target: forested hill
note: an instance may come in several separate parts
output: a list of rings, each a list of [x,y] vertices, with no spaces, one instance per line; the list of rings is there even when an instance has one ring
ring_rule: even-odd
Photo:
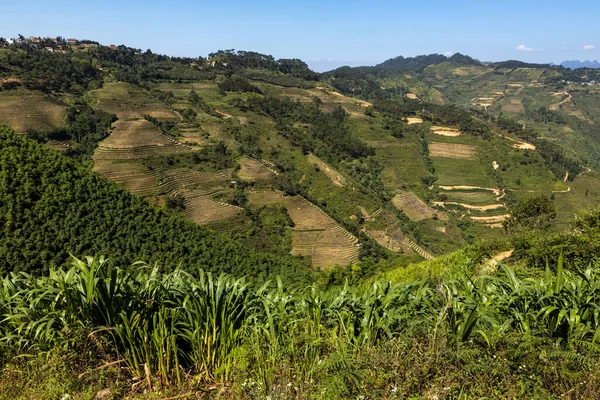
[[[123,46],[101,46],[94,42],[67,43],[45,39],[40,43],[22,39],[0,50],[0,123],[69,156],[54,155],[10,136],[4,150],[8,181],[2,204],[5,219],[2,270],[15,268],[38,272],[67,261],[69,251],[77,256],[104,254],[119,264],[140,260],[159,263],[169,269],[178,264],[262,278],[275,272],[302,283],[307,265],[336,274],[339,269],[356,280],[388,266],[438,256],[481,239],[505,239],[514,208],[531,196],[543,196],[558,209],[553,230],[565,226],[573,217],[600,204],[594,160],[600,160],[600,145],[594,109],[596,95],[582,91],[565,93],[561,79],[584,79],[580,72],[553,67],[549,69],[509,62],[495,67],[459,54],[449,57],[438,55],[394,59],[372,68],[343,68],[319,76],[298,59],[279,59],[255,52],[226,50],[195,58],[170,57]],[[92,175],[89,169],[120,185],[137,199]],[[208,228],[232,239],[217,237]]]
[[[307,268],[298,260],[251,251],[240,244],[220,236],[203,227],[185,221],[180,217],[149,205],[142,199],[131,195],[116,185],[93,173],[73,160],[33,141],[14,135],[7,127],[0,127],[0,274],[16,271],[43,273],[53,266],[65,265],[69,260],[69,253],[80,255],[110,255],[115,265],[125,265],[140,260],[157,263],[168,270],[182,264],[192,272],[200,268],[216,272],[225,272],[262,278],[274,273],[299,282],[307,280]]]
[[[421,70],[430,65],[434,65],[446,62],[450,62],[459,65],[473,65],[480,66],[484,64],[468,56],[457,53],[449,57],[439,54],[422,55],[414,57],[407,57],[399,56],[385,61],[372,68],[378,71],[412,71]]]

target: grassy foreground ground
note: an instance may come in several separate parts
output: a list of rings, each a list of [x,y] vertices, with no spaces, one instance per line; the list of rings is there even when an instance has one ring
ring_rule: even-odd
[[[600,275],[592,266],[578,273],[565,270],[562,256],[543,271],[523,277],[504,265],[490,275],[469,273],[469,253],[463,251],[441,262],[450,266],[445,278],[422,270],[408,281],[396,275],[396,283],[382,279],[352,287],[346,286],[326,290],[313,286],[291,289],[276,280],[259,286],[242,279],[199,272],[197,279],[180,270],[165,274],[143,263],[123,269],[112,267],[102,259],[74,260],[70,270],[53,270],[48,277],[37,278],[17,272],[4,278],[0,290],[0,303],[5,317],[0,323],[1,345],[0,398],[47,399],[136,398],[390,398],[595,398],[600,386],[598,365],[600,329]]]

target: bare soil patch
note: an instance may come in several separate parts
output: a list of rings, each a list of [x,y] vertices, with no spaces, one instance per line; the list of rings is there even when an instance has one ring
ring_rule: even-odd
[[[408,125],[415,124],[419,124],[423,123],[423,119],[418,117],[408,117],[407,116],[406,121]]]
[[[459,129],[447,127],[439,126],[433,126],[432,125],[431,130],[433,133],[441,136],[456,137],[461,135],[461,133]]]
[[[500,223],[504,221],[509,218],[510,218],[511,214],[503,214],[501,215],[491,216],[487,217],[481,216],[470,216],[469,218],[475,222],[490,223],[494,224],[495,223]]]

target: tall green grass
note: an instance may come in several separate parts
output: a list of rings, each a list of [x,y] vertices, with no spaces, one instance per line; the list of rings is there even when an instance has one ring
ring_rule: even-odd
[[[520,278],[508,267],[502,265],[495,276],[458,274],[450,279],[422,277],[403,284],[380,280],[355,287],[345,286],[325,291],[313,286],[302,289],[286,289],[279,280],[252,287],[245,279],[200,272],[197,278],[181,270],[164,274],[155,266],[138,263],[126,269],[112,267],[102,258],[74,259],[72,269],[52,270],[48,276],[36,277],[23,273],[14,273],[4,278],[0,290],[0,348],[4,362],[15,356],[44,354],[64,345],[69,331],[85,328],[92,335],[102,335],[112,343],[111,357],[125,365],[128,373],[149,390],[180,386],[190,382],[243,382],[243,389],[266,395],[281,387],[282,377],[286,377],[289,387],[297,385],[318,386],[323,397],[335,398],[363,392],[370,376],[361,361],[393,343],[417,340],[430,344],[425,353],[434,357],[443,349],[477,348],[486,354],[493,354],[505,345],[507,338],[517,338],[522,343],[545,343],[553,349],[573,356],[588,366],[600,355],[600,275],[595,265],[576,273],[565,270],[562,256],[554,266],[550,265],[540,278]]]

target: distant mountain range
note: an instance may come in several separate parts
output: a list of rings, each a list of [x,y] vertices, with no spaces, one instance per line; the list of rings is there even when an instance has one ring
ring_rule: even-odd
[[[592,61],[566,60],[568,61],[563,61],[560,65],[566,68],[576,69],[581,68],[600,68],[600,62],[596,60]]]

